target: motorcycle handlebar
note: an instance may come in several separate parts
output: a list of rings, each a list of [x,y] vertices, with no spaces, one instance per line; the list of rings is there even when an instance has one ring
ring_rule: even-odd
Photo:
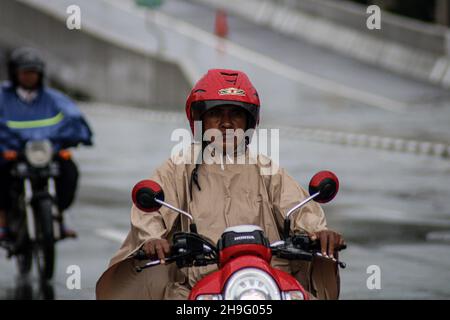
[[[296,235],[296,236],[289,238],[285,241],[281,240],[271,244],[272,253],[277,256],[284,259],[293,260],[310,260],[314,257],[318,257],[331,260],[335,262],[342,268],[346,267],[345,263],[334,258],[322,255],[321,250],[320,242],[317,240],[311,241],[307,235]],[[347,248],[346,244],[343,245],[336,248],[338,252]]]
[[[281,258],[291,260],[311,260],[314,256],[326,259],[331,259],[338,264],[342,268],[346,267],[345,263],[336,259],[323,256],[320,251],[320,242],[316,240],[314,241],[310,241],[308,236],[300,235],[292,238],[288,242],[284,241],[278,241],[270,245],[273,254]],[[144,269],[162,264],[162,263],[166,264],[174,262],[181,258],[186,258],[190,254],[183,251],[168,257],[163,260],[153,260],[148,262],[143,266],[137,266],[135,271],[140,272]],[[149,258],[143,249],[139,249],[131,257],[137,260],[148,260]],[[206,254],[210,253],[214,250],[203,243],[203,252]],[[346,249],[347,246],[345,244],[335,249],[339,251]],[[216,261],[210,260],[205,263],[216,263]]]
[[[162,264],[168,264],[173,262],[177,262],[178,267],[182,267],[191,265],[198,266],[217,263],[217,258],[214,253],[214,249],[207,245],[203,243],[203,255],[205,255],[204,259],[199,259],[199,251],[194,251],[190,252],[182,248],[175,249],[173,245],[171,249],[172,255],[164,259],[152,260],[148,262],[142,266],[136,266],[135,268],[137,272],[141,272],[144,269]],[[145,252],[142,248],[137,251],[131,256],[133,259],[140,260],[149,260],[150,258]]]
[[[148,258],[148,257],[144,250],[143,249],[139,249],[139,250],[135,252],[132,256],[134,259],[139,260],[147,260]]]
[[[176,256],[171,256],[169,257],[168,257],[163,260],[159,259],[157,260],[152,260],[148,262],[143,266],[136,266],[136,272],[140,272],[144,269],[162,264],[162,261],[164,261],[164,265],[175,261],[176,260]],[[144,260],[148,260],[149,258],[148,256],[143,249],[139,249],[139,250],[135,252],[132,256],[132,258],[140,261]]]

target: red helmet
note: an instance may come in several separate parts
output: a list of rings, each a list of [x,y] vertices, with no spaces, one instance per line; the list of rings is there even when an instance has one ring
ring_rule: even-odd
[[[204,113],[217,106],[224,105],[232,105],[242,107],[248,113],[248,128],[255,128],[259,121],[259,117],[260,101],[256,90],[245,73],[237,70],[217,69],[211,69],[197,82],[187,98],[186,105],[186,114],[190,124],[192,132],[194,132],[194,121],[200,120]]]

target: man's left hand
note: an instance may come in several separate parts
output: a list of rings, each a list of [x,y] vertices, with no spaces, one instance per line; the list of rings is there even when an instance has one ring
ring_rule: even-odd
[[[334,251],[345,245],[344,239],[342,235],[334,231],[330,230],[323,230],[316,232],[310,233],[309,236],[313,241],[317,239],[320,243],[322,256],[323,255],[330,258],[334,258]]]

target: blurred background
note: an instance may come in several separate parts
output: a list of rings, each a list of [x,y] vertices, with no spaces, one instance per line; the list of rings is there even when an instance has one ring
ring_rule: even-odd
[[[94,299],[96,282],[129,231],[130,191],[135,182],[148,176],[168,157],[175,143],[169,140],[174,128],[188,128],[184,113],[185,99],[191,86],[210,68],[230,68],[244,70],[256,86],[262,102],[260,128],[280,128],[280,163],[305,188],[314,172],[324,169],[332,170],[339,176],[342,188],[335,201],[324,206],[329,227],[343,233],[349,245],[341,257],[349,266],[341,272],[341,299],[450,299],[450,0],[383,1],[307,0],[29,0],[0,2],[0,80],[7,79],[6,60],[12,48],[25,45],[40,49],[47,63],[47,83],[76,99],[94,132],[94,147],[75,149],[75,159],[82,171],[76,204],[67,213],[68,224],[78,231],[79,238],[58,244],[57,271],[52,285],[43,289],[32,281],[24,284],[16,275],[15,264],[3,255],[0,259],[0,299]],[[381,8],[381,29],[368,29],[366,8],[374,3]],[[81,269],[81,289],[68,290],[66,268],[77,264]],[[69,5],[78,5],[81,11],[81,29],[68,30],[66,23]],[[381,290],[369,290],[366,284],[370,265],[379,265],[381,272]]]

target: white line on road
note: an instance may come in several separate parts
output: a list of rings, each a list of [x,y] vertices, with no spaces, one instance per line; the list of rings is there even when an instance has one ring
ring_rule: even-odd
[[[426,236],[426,240],[429,241],[439,241],[450,242],[450,231],[448,230],[446,231],[437,231],[429,232]]]
[[[334,144],[346,145],[356,147],[360,147],[390,151],[446,158],[450,158],[450,146],[446,143],[426,141],[418,141],[393,137],[371,135],[334,130],[327,130],[315,128],[301,127],[293,127],[270,123],[266,123],[266,128],[280,129],[282,134],[291,138],[299,138],[307,141]],[[88,114],[96,114],[113,116],[115,111],[119,116],[151,122],[155,122],[185,124],[185,115],[181,112],[172,112],[146,109],[127,106],[112,105],[104,103],[79,103],[82,110]]]
[[[393,112],[400,113],[405,112],[407,108],[406,104],[386,97],[344,85],[338,82],[296,69],[293,67],[282,63],[272,58],[255,51],[249,49],[225,39],[220,38],[193,25],[170,16],[159,11],[155,11],[152,15],[147,17],[154,23],[176,32],[213,48],[217,48],[218,44],[222,43],[225,45],[227,53],[239,59],[258,66],[259,67],[307,86],[326,93],[338,96],[353,101],[387,110]],[[107,2],[120,9],[130,13],[144,17],[144,12],[124,1],[109,0]]]
[[[117,230],[111,229],[96,229],[95,232],[97,235],[103,238],[117,242],[122,243],[124,243],[123,242],[127,236],[127,234],[128,233]]]

